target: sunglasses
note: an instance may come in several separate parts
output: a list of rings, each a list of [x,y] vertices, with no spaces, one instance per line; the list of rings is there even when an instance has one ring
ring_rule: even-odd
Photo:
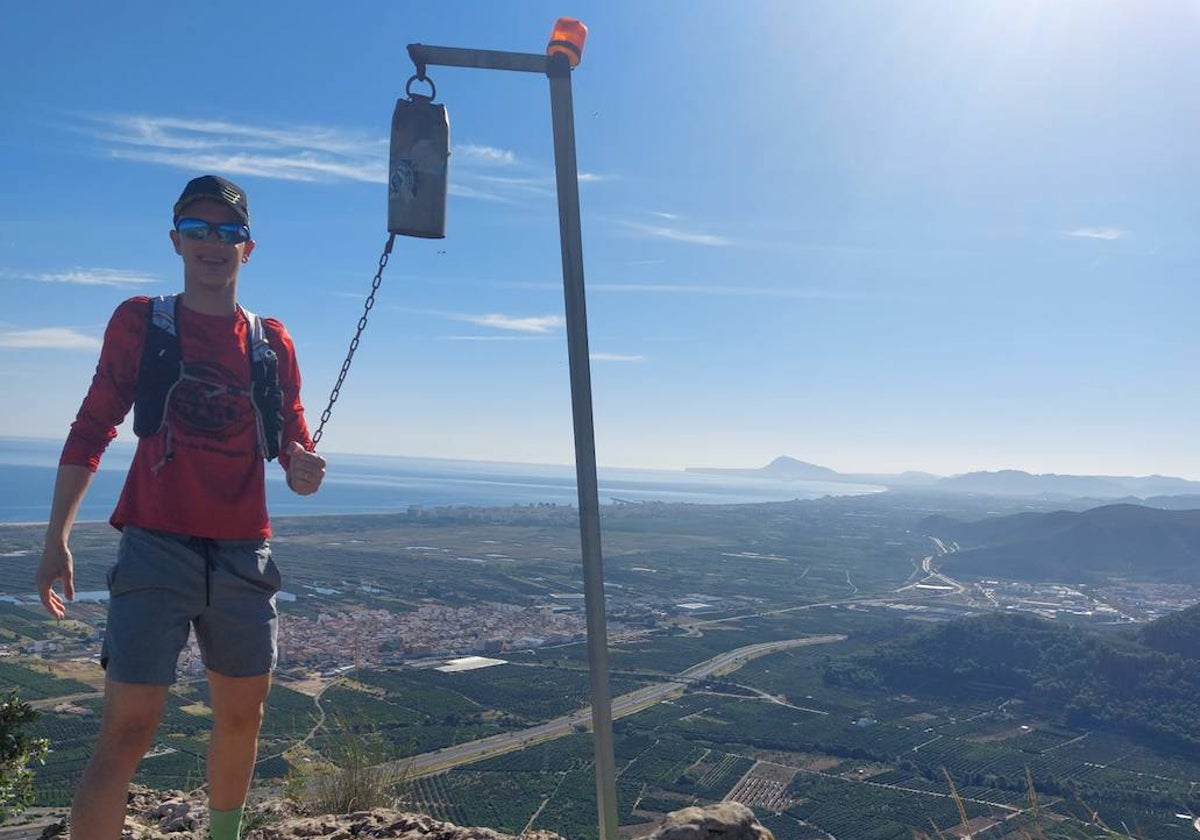
[[[251,236],[248,226],[235,223],[211,223],[201,219],[188,217],[179,219],[175,227],[181,235],[193,240],[204,241],[214,237],[223,244],[230,245],[236,245],[250,240]]]

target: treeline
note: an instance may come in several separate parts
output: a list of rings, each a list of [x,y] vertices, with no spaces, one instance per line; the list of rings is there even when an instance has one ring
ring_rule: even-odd
[[[979,691],[981,685],[1021,699],[1044,715],[1073,727],[1105,729],[1133,736],[1144,744],[1200,759],[1200,671],[1191,657],[1200,649],[1200,608],[1193,608],[1150,625],[1135,637],[1103,636],[1076,628],[1063,627],[1028,614],[1001,612],[954,621],[829,662],[823,671],[826,682],[840,686],[958,699]]]

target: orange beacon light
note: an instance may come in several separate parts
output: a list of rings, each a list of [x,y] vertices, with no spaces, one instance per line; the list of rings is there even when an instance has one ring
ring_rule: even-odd
[[[563,16],[556,21],[547,48],[547,55],[562,54],[566,56],[572,68],[579,64],[587,34],[587,26],[577,19]]]

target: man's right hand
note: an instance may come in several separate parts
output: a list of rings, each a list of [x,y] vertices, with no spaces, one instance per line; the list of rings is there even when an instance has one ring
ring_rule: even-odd
[[[66,616],[65,601],[74,601],[73,558],[69,548],[65,541],[47,540],[36,575],[36,582],[40,598],[46,610],[57,620]],[[62,596],[53,588],[56,581],[62,581]]]

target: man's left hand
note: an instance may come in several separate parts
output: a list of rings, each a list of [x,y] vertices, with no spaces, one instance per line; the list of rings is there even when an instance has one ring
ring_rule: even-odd
[[[289,460],[289,466],[287,472],[287,485],[296,493],[300,495],[310,495],[318,490],[324,477],[326,462],[324,458],[314,452],[307,451],[299,442],[293,441],[288,444],[287,453]]]

